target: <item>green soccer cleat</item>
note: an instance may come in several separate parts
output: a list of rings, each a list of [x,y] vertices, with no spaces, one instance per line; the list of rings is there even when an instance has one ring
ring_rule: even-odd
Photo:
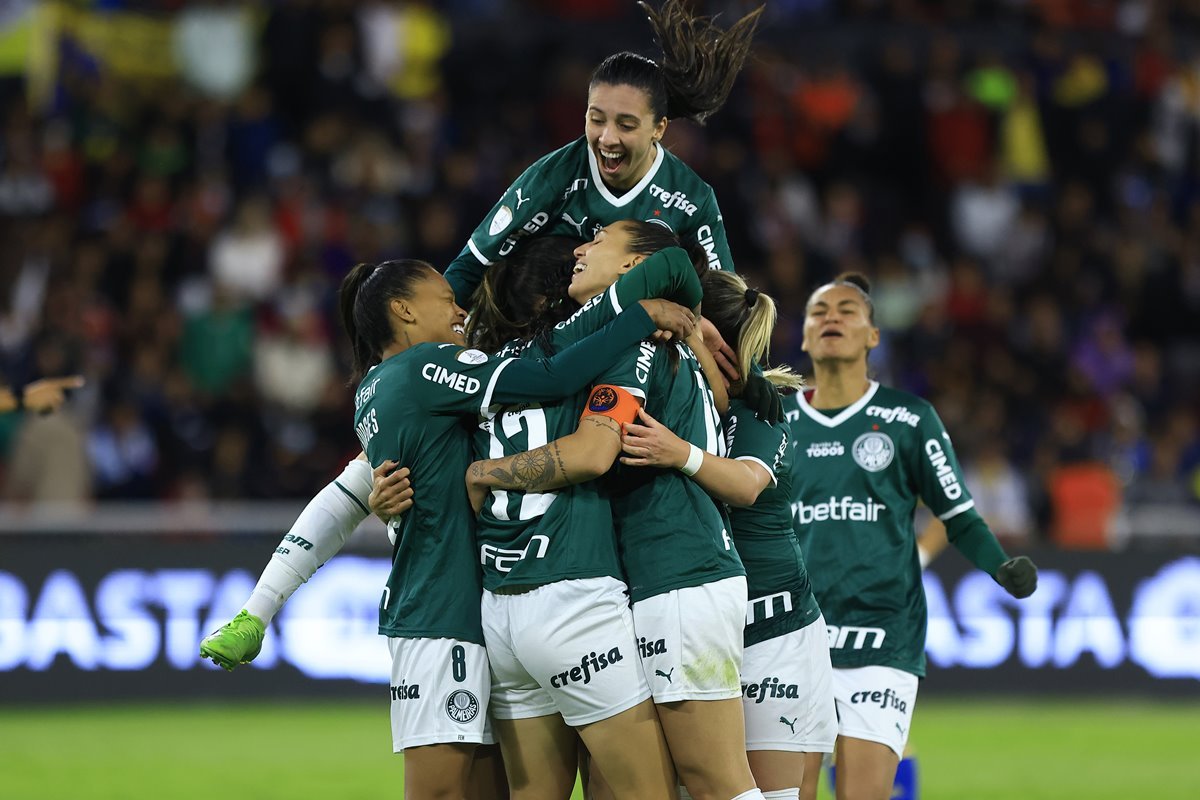
[[[200,654],[202,658],[208,658],[227,671],[231,671],[239,665],[249,663],[259,654],[265,634],[265,626],[259,618],[250,614],[244,608],[230,621],[203,639],[200,644]]]

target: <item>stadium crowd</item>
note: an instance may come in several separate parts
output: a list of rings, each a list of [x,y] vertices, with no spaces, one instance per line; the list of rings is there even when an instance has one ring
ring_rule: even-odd
[[[235,3],[121,2],[23,5],[0,29],[0,341],[9,384],[80,372],[89,380],[64,414],[4,418],[3,492],[9,500],[75,502],[97,499],[310,497],[355,450],[345,341],[337,326],[333,291],[352,264],[408,255],[447,265],[507,184],[537,156],[577,137],[590,65],[617,47],[649,50],[631,2],[322,2]],[[980,511],[1002,539],[1119,546],[1131,535],[1194,536],[1200,505],[1200,13],[1195,3],[1107,2],[962,2],[947,16],[938,2],[770,2],[750,62],[729,104],[704,127],[672,124],[666,142],[717,190],[738,271],[780,299],[783,319],[771,359],[807,368],[799,347],[803,302],[814,286],[847,269],[872,275],[883,344],[871,360],[882,381],[931,399],[953,435]],[[714,13],[744,4],[706,3]]]

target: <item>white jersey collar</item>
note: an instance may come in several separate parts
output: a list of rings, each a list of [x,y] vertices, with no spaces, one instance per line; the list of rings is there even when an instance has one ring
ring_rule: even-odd
[[[872,380],[866,393],[853,404],[845,408],[835,416],[831,417],[810,406],[803,391],[799,392],[797,396],[800,410],[817,423],[828,428],[836,427],[863,409],[871,400],[881,385],[876,381]]]
[[[664,160],[666,150],[659,144],[655,144],[657,155],[651,167],[642,179],[619,198],[612,193],[603,181],[594,152],[591,147],[589,142],[585,141],[588,162],[594,186],[604,199],[615,207],[622,207],[633,201],[650,182],[653,178]]]

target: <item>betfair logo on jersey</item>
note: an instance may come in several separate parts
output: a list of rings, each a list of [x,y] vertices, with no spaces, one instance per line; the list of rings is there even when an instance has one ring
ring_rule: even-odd
[[[850,649],[861,650],[870,642],[871,649],[880,649],[886,636],[884,629],[872,627],[844,626],[827,625],[827,632],[830,649],[844,649],[849,643]]]
[[[392,701],[399,701],[411,699],[420,699],[420,688],[419,684],[408,685],[403,682],[398,686],[394,685],[390,687]]]
[[[363,405],[373,397],[376,391],[377,385],[380,381],[380,378],[375,378],[371,383],[359,389],[355,396],[355,411],[359,410]]]
[[[954,470],[948,461],[948,455],[936,439],[931,439],[925,442],[924,449],[934,469],[939,483],[942,487],[945,495],[948,499],[954,500],[962,497],[963,491]]]
[[[880,512],[887,509],[885,505],[869,497],[864,503],[847,495],[839,499],[832,496],[828,500],[808,505],[802,501],[793,504],[793,511],[798,522],[806,525],[814,522],[833,521],[847,521],[878,522]]]
[[[714,235],[711,227],[707,225],[702,225],[697,230],[697,239],[699,244],[704,248],[710,269],[718,270],[723,269],[718,255],[716,252],[716,245]]]
[[[867,408],[865,412],[867,416],[878,417],[889,423],[895,422],[904,423],[915,428],[919,424],[920,416],[909,411],[907,407],[902,406],[898,406],[887,408],[872,405]]]
[[[637,641],[640,654],[644,658],[648,658],[660,654],[666,654],[667,648],[664,639],[648,639],[644,637],[639,637]]]
[[[532,551],[532,557],[536,559],[543,558],[547,552],[550,541],[548,536],[540,534],[531,535],[529,542],[524,549],[502,549],[489,544],[481,544],[481,564],[486,567],[490,559],[495,569],[500,572],[510,572],[516,563],[523,559]]]
[[[799,684],[789,684],[782,682],[776,677],[765,677],[757,684],[742,684],[742,692],[744,697],[760,704],[768,699],[799,699]]]
[[[851,695],[850,704],[877,704],[882,708],[889,708],[897,710],[903,713],[907,713],[907,703],[889,688],[881,692],[877,690],[867,690],[856,692]]]
[[[611,665],[624,660],[619,647],[613,647],[606,653],[591,652],[580,659],[580,665],[550,677],[550,684],[556,688],[562,688],[572,683],[588,684],[594,675]]]
[[[425,379],[437,384],[442,384],[465,394],[473,394],[479,391],[480,381],[474,378],[450,371],[443,367],[432,363],[427,363],[422,367],[421,374]]]
[[[674,208],[683,211],[687,216],[692,216],[697,209],[696,205],[688,201],[686,194],[676,191],[669,191],[660,187],[652,183],[648,190],[651,196],[658,198],[664,207],[669,209]]]
[[[809,445],[806,451],[807,458],[816,458],[837,456],[841,456],[845,454],[845,448],[843,443],[838,441],[833,441],[829,442],[817,442]]]
[[[773,594],[750,599],[747,604],[747,610],[745,624],[750,625],[756,622],[766,620],[775,616],[777,603],[781,609],[780,614],[791,612],[793,608],[792,598],[789,590]]]

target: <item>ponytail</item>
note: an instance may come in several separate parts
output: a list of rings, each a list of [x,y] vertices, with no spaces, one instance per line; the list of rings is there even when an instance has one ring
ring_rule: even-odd
[[[590,84],[629,85],[645,91],[654,120],[687,118],[701,125],[724,104],[748,55],[752,38],[764,6],[741,18],[727,31],[720,30],[710,18],[692,16],[682,0],[666,0],[657,12],[644,2],[639,3],[647,15],[655,40],[662,52],[660,63],[640,55],[626,51],[610,55],[593,72]]]
[[[427,262],[411,259],[403,259],[376,264],[360,263],[351,269],[340,285],[338,301],[341,319],[352,346],[352,370],[351,385],[357,385],[369,369],[380,361],[381,353],[396,339],[390,320],[389,305],[392,299],[406,299],[410,297],[417,281],[431,273],[437,274]]]
[[[777,317],[776,303],[769,295],[748,287],[743,278],[733,273],[711,270],[700,276],[704,292],[703,313],[713,324],[722,338],[729,342],[735,342],[741,375],[748,375],[753,365],[764,362],[769,354],[769,348]],[[802,386],[802,378],[785,366],[768,370],[763,374],[777,387],[797,389]]]

